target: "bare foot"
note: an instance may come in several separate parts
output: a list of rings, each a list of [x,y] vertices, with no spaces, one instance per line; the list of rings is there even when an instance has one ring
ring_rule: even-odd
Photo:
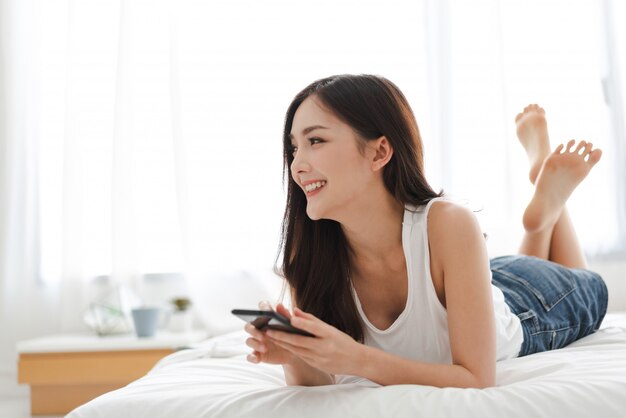
[[[576,141],[570,140],[564,148],[563,144],[559,145],[554,152],[545,159],[537,176],[535,193],[524,213],[523,223],[527,232],[536,232],[552,227],[558,219],[567,200],[573,191],[588,174],[593,166],[600,160],[602,153],[600,149],[592,150],[593,144],[581,140],[573,151],[572,149]]]
[[[531,168],[530,167],[529,179],[534,185],[537,176],[545,159],[550,153],[550,146],[544,109],[535,104],[530,104],[524,108],[524,110],[516,116],[515,120],[517,125],[517,135],[528,156]]]

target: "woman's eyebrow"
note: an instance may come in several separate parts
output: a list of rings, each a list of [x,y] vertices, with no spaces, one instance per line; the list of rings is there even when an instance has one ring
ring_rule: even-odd
[[[309,133],[314,130],[319,129],[329,129],[329,128],[319,125],[314,125],[303,129],[301,135],[303,136]],[[290,133],[289,136],[290,139],[293,139],[294,137],[292,133]]]

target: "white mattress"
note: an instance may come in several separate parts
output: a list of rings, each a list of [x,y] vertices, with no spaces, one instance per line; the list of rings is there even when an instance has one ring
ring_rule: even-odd
[[[337,385],[317,387],[286,386],[281,366],[248,363],[244,357],[251,351],[245,344],[247,333],[240,331],[208,340],[191,349],[180,351],[163,359],[147,375],[123,388],[106,394],[74,410],[67,418],[131,417],[135,418],[196,417],[322,417],[326,418],[365,417],[478,417],[482,418],[547,417],[626,417],[626,313],[608,314],[599,331],[562,349],[499,362],[497,366],[497,387],[481,390],[475,389],[439,388],[415,385],[396,385],[383,387],[362,378],[349,378]]]

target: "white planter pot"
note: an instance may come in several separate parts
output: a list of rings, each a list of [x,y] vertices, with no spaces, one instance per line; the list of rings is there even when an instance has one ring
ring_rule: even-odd
[[[171,312],[169,322],[169,330],[172,332],[179,333],[190,332],[192,329],[192,317],[191,311],[187,310],[188,311],[175,311]]]

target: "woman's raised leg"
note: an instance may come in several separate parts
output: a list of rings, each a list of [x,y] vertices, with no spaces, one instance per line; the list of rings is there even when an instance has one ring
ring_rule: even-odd
[[[526,151],[531,165],[529,179],[535,186],[535,192],[524,214],[523,221],[525,232],[519,252],[526,255],[530,255],[549,260],[571,268],[587,268],[587,263],[577,238],[573,224],[564,205],[575,188],[587,175],[591,169],[599,160],[602,153],[600,149],[594,150],[592,144],[581,140],[574,149],[575,141],[571,140],[567,145],[559,145],[555,151],[551,152],[544,109],[536,105],[529,105],[516,118],[518,138]]]

